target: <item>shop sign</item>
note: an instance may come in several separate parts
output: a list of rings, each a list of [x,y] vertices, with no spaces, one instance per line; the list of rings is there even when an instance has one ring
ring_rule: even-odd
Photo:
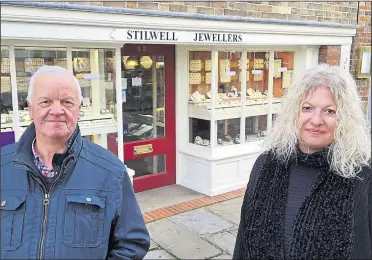
[[[244,35],[239,33],[229,33],[207,32],[199,32],[181,31],[159,30],[150,30],[128,29],[114,29],[111,34],[112,38],[117,41],[132,42],[148,42],[181,43],[242,43],[244,40]]]

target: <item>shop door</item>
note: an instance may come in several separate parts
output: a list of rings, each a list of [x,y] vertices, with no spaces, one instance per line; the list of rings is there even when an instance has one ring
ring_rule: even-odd
[[[125,44],[121,51],[122,59],[122,76],[123,82],[127,87],[126,94],[123,98],[123,129],[124,151],[124,163],[130,168],[135,170],[134,183],[134,190],[138,192],[168,185],[175,183],[175,70],[175,50],[174,45],[143,45]]]

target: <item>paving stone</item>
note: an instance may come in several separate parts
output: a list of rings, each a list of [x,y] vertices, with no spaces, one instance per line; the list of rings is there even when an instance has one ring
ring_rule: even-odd
[[[182,226],[178,225],[167,219],[164,219],[147,224],[147,227],[151,237],[158,245],[178,258],[183,259],[204,259],[212,257],[222,253],[219,249],[210,244],[194,234],[189,230]]]
[[[231,255],[233,255],[236,240],[236,236],[228,232],[224,232],[220,233],[206,237],[206,239],[217,246],[225,252],[226,252]]]
[[[240,198],[237,198],[226,201],[208,206],[207,209],[227,220],[228,220],[238,225],[239,225],[240,220],[241,208],[243,200],[243,197],[238,197]]]
[[[168,218],[168,219],[186,227],[191,230],[195,233],[202,236],[211,234],[219,232],[233,228],[235,225],[226,220],[209,212],[203,208],[187,212],[177,215]]]
[[[227,254],[223,254],[212,258],[210,259],[218,259],[231,260],[232,258],[232,256]]]
[[[151,250],[159,247],[151,238],[150,240],[150,246],[149,250]]]
[[[149,251],[144,258],[145,259],[176,259],[173,257],[164,250],[151,250],[153,251]]]
[[[229,231],[229,232],[236,236],[237,236],[238,232],[238,228],[235,228]]]

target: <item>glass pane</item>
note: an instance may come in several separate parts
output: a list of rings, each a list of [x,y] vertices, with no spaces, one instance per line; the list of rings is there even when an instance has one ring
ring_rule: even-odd
[[[115,49],[73,49],[72,54],[73,70],[74,74],[78,80],[82,91],[83,100],[80,115],[79,126],[83,136],[88,136],[90,140],[107,149],[107,134],[113,133],[117,133],[116,113],[117,109],[116,107],[115,66]],[[117,153],[116,150],[111,152]]]
[[[218,78],[217,93],[216,101],[217,107],[224,107],[222,108],[237,106],[241,106],[241,73],[240,66],[241,52],[226,52],[218,52]]]
[[[135,141],[165,136],[165,63],[164,56],[122,56],[122,74],[123,84],[127,86],[126,92],[123,98],[123,135],[124,142]]]
[[[1,46],[1,101],[0,105],[1,109],[1,131],[3,132],[8,131],[12,131],[12,127],[14,126],[13,117],[12,96],[12,92],[10,78],[10,71],[9,54],[9,50],[7,46]]]
[[[291,85],[293,77],[294,57],[294,52],[274,52],[274,70],[273,93],[273,97],[274,95],[273,103],[280,102],[283,95],[284,95],[285,89]]]
[[[39,67],[46,65],[55,65],[67,68],[67,54],[66,49],[62,48],[55,48],[49,47],[45,48],[41,47],[16,47],[15,50],[15,58],[16,72],[17,90],[19,111],[21,130],[21,132],[25,130],[28,125],[32,122],[29,116],[27,101],[26,100],[28,92],[29,82],[32,75],[37,71]]]
[[[189,121],[189,142],[205,146],[210,146],[210,121],[206,120],[210,118],[211,100],[211,74],[212,64],[210,51],[191,51],[189,54],[189,73],[188,77],[189,81],[188,109]]]
[[[269,52],[248,52],[247,55],[248,70],[247,73],[247,105],[262,104],[267,103],[268,85],[269,61]]]
[[[125,163],[126,164],[128,168],[132,169],[136,172],[135,173],[134,177],[149,175],[157,173],[161,173],[166,171],[166,155],[162,154],[164,155],[156,155],[151,157],[147,157],[133,160],[126,160]]]
[[[246,142],[263,140],[262,139],[267,135],[267,115],[259,115],[261,116],[246,117],[245,124],[245,126]]]
[[[189,142],[192,143],[199,145],[206,146],[210,146],[210,121],[208,120],[199,119],[195,118],[189,118],[189,127],[190,125],[189,134],[190,132]]]
[[[218,120],[217,123],[217,144],[218,146],[222,146],[234,144],[239,144],[240,142],[240,118],[236,118],[234,119]]]

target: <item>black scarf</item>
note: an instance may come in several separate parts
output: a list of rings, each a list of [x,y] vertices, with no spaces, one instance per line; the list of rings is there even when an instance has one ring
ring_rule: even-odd
[[[327,149],[308,155],[301,152],[297,148],[297,152],[289,163],[282,163],[278,161],[270,150],[264,164],[254,192],[252,201],[248,203],[244,210],[245,232],[245,259],[284,259],[284,217],[287,200],[287,194],[289,179],[289,171],[291,163],[298,163],[314,167],[320,167],[320,174],[313,184],[311,190],[300,207],[295,220],[291,238],[289,242],[288,255],[289,259],[347,259],[351,257],[353,235],[353,217],[354,195],[356,183],[355,178],[348,179],[330,172],[327,157]]]

